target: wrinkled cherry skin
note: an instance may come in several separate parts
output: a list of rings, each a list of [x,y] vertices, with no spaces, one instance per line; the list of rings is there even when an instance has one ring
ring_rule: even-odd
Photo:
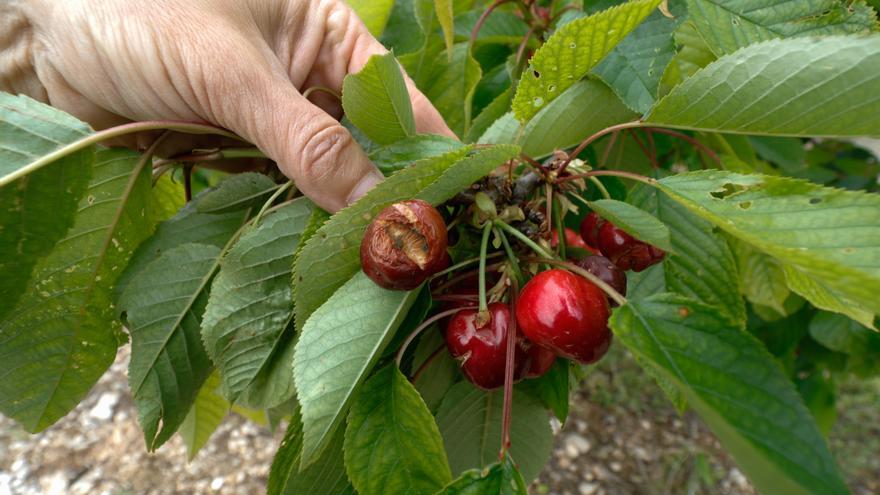
[[[525,375],[528,378],[537,378],[547,373],[551,368],[555,362],[557,356],[553,351],[528,341],[529,347],[526,352],[529,360],[529,365]]]
[[[361,266],[366,275],[381,287],[392,290],[410,290],[419,286],[430,276],[447,267],[449,263],[449,256],[446,250],[448,241],[445,222],[439,212],[430,204],[421,200],[408,200],[393,204],[381,211],[367,228],[360,247]]]
[[[622,296],[626,296],[627,284],[627,280],[625,272],[604,256],[594,255],[582,259],[576,262],[577,266],[591,273],[610,286]],[[616,302],[609,300],[611,307],[617,306]]]
[[[539,273],[523,287],[516,308],[516,315],[518,326],[529,340],[553,351],[559,356],[576,360],[584,364],[593,363],[602,357],[609,348],[612,336],[608,326],[610,310],[605,294],[595,285],[581,277],[560,269],[553,269]]]
[[[503,303],[493,303],[487,306],[492,319],[479,329],[476,325],[477,310],[463,310],[453,315],[447,324],[446,335],[447,348],[452,356],[459,361],[462,371],[468,380],[478,387],[487,390],[499,388],[504,385],[506,355],[511,317],[508,306]],[[514,379],[519,380],[524,376],[529,364],[522,337],[518,336],[514,357]]]
[[[584,242],[580,235],[570,228],[564,228],[565,236],[566,247],[567,246],[583,249],[595,254],[599,253],[598,251]],[[551,242],[551,247],[555,248],[558,244],[558,231],[554,229],[552,233]]]
[[[598,246],[603,255],[609,259],[622,270],[630,270],[639,272],[663,260],[665,253],[660,249],[636,239],[610,222],[606,222],[599,228]]]

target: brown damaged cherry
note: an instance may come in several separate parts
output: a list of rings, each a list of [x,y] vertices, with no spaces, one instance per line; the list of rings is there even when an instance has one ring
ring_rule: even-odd
[[[419,286],[430,276],[445,268],[448,264],[446,225],[439,211],[430,204],[422,200],[406,200],[391,205],[382,210],[367,228],[360,249],[361,266],[365,274],[379,286],[392,290],[410,290]]]

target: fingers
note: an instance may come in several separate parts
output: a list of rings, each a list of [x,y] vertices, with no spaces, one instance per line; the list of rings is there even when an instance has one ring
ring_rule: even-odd
[[[224,73],[224,79],[208,88],[210,94],[216,92],[216,98],[225,100],[223,104],[214,106],[218,123],[251,141],[278,164],[283,173],[295,181],[299,189],[323,209],[334,212],[350,204],[379,182],[383,178],[347,130],[329,115],[305,99],[293,86],[282,72],[262,70],[258,67],[228,67]],[[233,95],[229,94],[229,87],[245,87],[249,90]]]

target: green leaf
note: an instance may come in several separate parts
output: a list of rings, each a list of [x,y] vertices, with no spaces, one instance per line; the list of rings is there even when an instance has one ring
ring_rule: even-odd
[[[719,55],[730,53],[748,45],[776,38],[785,38],[799,36],[822,36],[846,34],[866,34],[877,30],[876,12],[862,1],[844,2],[837,0],[813,0],[806,2],[791,2],[787,0],[766,0],[757,4],[748,0],[688,0],[688,13],[703,37],[715,53]]]
[[[93,146],[54,162],[52,167],[41,168],[13,182],[0,187],[0,292],[0,319],[12,309],[25,291],[32,271],[39,259],[47,254],[73,224],[79,200],[85,193],[91,177],[95,151]],[[88,126],[64,113],[23,96],[0,93],[0,179],[67,144],[92,133]]]
[[[454,26],[453,22],[454,18],[453,0],[434,0],[436,16],[443,32],[446,49],[450,59],[454,40]]]
[[[450,129],[458,136],[465,136],[470,126],[473,95],[482,75],[482,71],[479,64],[473,58],[466,43],[459,43],[453,46],[451,52],[445,51],[438,54],[431,60],[426,77],[421,78],[419,87],[434,105],[443,117]]]
[[[819,312],[812,319],[809,324],[809,332],[811,337],[825,347],[834,351],[848,355],[847,368],[865,376],[874,376],[880,369],[880,333],[870,329],[850,319],[833,313]]]
[[[481,136],[497,121],[507,114],[513,97],[512,88],[507,88],[487,105],[472,122],[470,129],[465,137],[465,141],[471,143],[480,141]],[[516,138],[505,141],[511,144]],[[519,128],[518,123],[515,128]],[[511,119],[513,118],[510,112]]]
[[[132,353],[129,368],[129,382],[148,450],[153,451],[169,439],[181,424],[192,406],[200,388],[211,372],[211,363],[202,345],[199,328],[207,301],[207,291],[222,252],[215,246],[201,244],[185,244],[167,251],[146,266],[130,283],[118,302],[127,315],[127,320],[132,342]]]
[[[304,468],[316,460],[329,442],[347,410],[353,396],[380,356],[417,296],[418,291],[391,291],[380,288],[362,273],[358,272],[315,311],[304,325],[295,349],[294,378],[301,406],[304,436],[302,462]]]
[[[518,389],[524,391],[540,399],[544,406],[552,411],[560,422],[565,423],[569,412],[570,371],[570,362],[558,357],[550,370],[543,375],[537,378],[526,380],[517,385]]]
[[[748,243],[754,248],[777,259],[781,265],[809,278],[837,296],[851,300],[875,314],[880,313],[880,266],[877,262],[880,257],[880,196],[869,193],[838,190],[795,179],[757,175],[745,175],[716,171],[706,171],[678,175],[659,180],[659,187],[673,199],[738,239]]]
[[[768,135],[811,136],[880,136],[880,102],[874,90],[880,83],[880,72],[873,70],[880,62],[880,36],[857,37],[798,38],[771,41],[749,46],[715,61],[675,88],[658,103],[646,119],[649,123],[679,128]]]
[[[259,225],[242,235],[222,260],[219,271],[213,283],[201,327],[201,334],[207,352],[221,373],[223,384],[223,395],[232,402],[254,408],[269,408],[284,402],[294,395],[292,375],[290,371],[293,347],[291,268],[294,255],[314,205],[306,199],[297,199],[264,217]]]
[[[468,382],[462,380],[451,388],[438,409],[436,420],[443,438],[453,475],[456,476],[469,469],[481,469],[496,461],[501,444],[501,432],[503,409],[503,391],[486,392],[476,388]],[[524,478],[530,481],[538,476],[552,451],[553,437],[547,413],[538,400],[527,394],[521,392],[513,395],[510,435],[511,439],[510,454],[519,466]]]
[[[433,417],[417,392],[393,362],[379,371],[365,383],[352,407],[345,436],[344,456],[347,473],[359,494],[367,495],[435,493],[452,480],[441,436]]]
[[[370,152],[370,159],[385,176],[409,166],[416,161],[437,156],[463,147],[460,141],[446,136],[425,134],[409,137]]]
[[[207,442],[222,422],[230,408],[230,404],[219,394],[220,378],[218,373],[214,372],[207,378],[199,391],[194,403],[186,416],[179,429],[179,433],[186,446],[188,460],[192,461],[200,450]]]
[[[183,184],[173,180],[170,174],[164,174],[154,181],[150,198],[150,207],[148,211],[150,223],[154,227],[176,215],[186,205],[185,194],[185,190]]]
[[[716,231],[711,223],[701,218],[656,189],[648,186],[635,189],[632,195],[633,203],[653,213],[668,227],[674,252],[665,259],[662,270],[658,270],[665,281],[657,285],[651,284],[650,290],[642,293],[642,298],[654,293],[667,290],[685,295],[715,307],[735,322],[744,325],[746,318],[737,267],[733,253],[726,239]],[[629,293],[636,294],[639,290],[634,285]]]
[[[611,199],[602,199],[588,203],[590,208],[601,216],[637,239],[653,245],[671,253],[675,251],[670,240],[670,232],[668,227],[654,216],[644,210],[623,202]]]
[[[219,184],[216,188],[201,195],[196,204],[196,210],[201,213],[222,213],[261,206],[279,186],[270,178],[263,174],[251,172],[233,175]]]
[[[513,105],[513,110],[518,120],[524,123],[531,119],[538,111],[584,76],[660,4],[660,0],[634,0],[588,17],[577,19],[558,29],[532,57],[529,68],[524,72],[517,89]]]
[[[528,26],[522,18],[512,13],[501,10],[495,10],[485,21],[475,41],[475,47],[482,43],[489,44],[497,44],[518,45],[528,32]],[[469,41],[473,28],[483,11],[473,10],[456,16],[455,21],[455,38],[459,41]]]
[[[612,125],[634,120],[639,116],[628,109],[606,84],[596,80],[586,80],[578,82],[542,109],[525,125],[520,142],[523,148],[523,152],[535,158],[550,156],[555,150],[573,147],[586,137]],[[520,133],[520,126],[512,114],[507,114],[492,125],[479,139],[479,143],[515,143]]]
[[[346,495],[354,494],[354,490],[347,478],[343,461],[343,429],[336,434],[319,460],[310,466],[300,470],[303,437],[299,411],[295,409],[284,438],[272,462],[267,487],[267,495],[333,494]]]
[[[389,144],[416,133],[413,113],[407,89],[400,67],[392,53],[372,56],[360,72],[346,76],[343,84],[342,103],[346,116],[373,141],[382,144]]]
[[[800,271],[787,265],[782,266],[786,284],[791,290],[809,301],[817,308],[843,314],[867,327],[876,328],[875,321],[875,312],[829,288],[825,283],[815,279]]]
[[[394,0],[346,0],[346,2],[355,12],[364,23],[373,37],[379,38],[382,34],[388,21],[395,3]]]
[[[114,291],[118,300],[130,283],[147,265],[172,248],[189,243],[212,245],[219,248],[224,246],[246,221],[252,210],[238,211],[219,214],[207,214],[197,212],[196,205],[203,195],[199,195],[170,219],[159,224],[153,234],[137,248],[117,282]]]
[[[646,298],[653,294],[666,291],[665,268],[665,264],[669,262],[668,258],[662,263],[654,265],[639,273],[631,272],[627,274],[627,298],[635,300]]]
[[[644,114],[650,109],[657,97],[661,76],[675,53],[672,32],[682,17],[681,13],[677,13],[676,19],[670,19],[656,9],[625,38],[593,69],[592,73],[607,83],[627,106],[640,114]]]
[[[445,487],[436,495],[528,495],[526,484],[509,455],[502,463],[495,463],[485,469],[475,469],[466,471],[458,478]]]
[[[433,332],[429,329],[423,333],[413,354],[412,370],[418,370],[435,351],[440,348],[440,354],[434,357],[421,373],[418,379],[414,381],[414,385],[429,409],[432,413],[436,412],[448,390],[461,376],[457,362],[449,353],[444,351],[446,345],[443,331],[437,329]]]
[[[765,306],[774,310],[781,316],[785,316],[787,312],[784,307],[785,300],[789,297],[790,291],[786,283],[785,275],[780,263],[771,257],[753,249],[743,242],[735,242],[733,246],[740,276],[740,285],[744,295],[751,303]]]
[[[95,154],[88,188],[79,203],[73,226],[45,257],[34,266],[32,281],[25,289],[17,304],[0,324],[0,377],[0,411],[18,421],[27,431],[36,432],[48,427],[76,406],[113,361],[122,336],[112,305],[112,287],[135,248],[148,234],[145,223],[150,187],[150,171],[145,161],[138,162],[136,153],[123,150],[101,150]]]
[[[381,210],[394,202],[415,197],[437,204],[444,202],[518,153],[518,148],[507,146],[478,149],[467,147],[435,157],[419,161],[389,177],[353,205],[337,213],[318,230],[313,239],[306,243],[296,262],[295,273],[295,304],[297,328],[301,328],[308,316],[353,275],[359,270],[359,247],[363,233],[369,223]]]
[[[638,358],[678,387],[691,405],[715,433],[759,491],[781,495],[796,494],[848,494],[822,436],[794,388],[774,359],[759,342],[713,309],[681,296],[669,294],[659,294],[645,300],[631,301],[613,312],[610,324],[619,340]]]
[[[700,35],[692,21],[685,21],[674,31],[673,36],[678,50],[673,56],[666,68],[661,80],[660,96],[662,96],[669,92],[672,88],[715,60],[716,58]]]

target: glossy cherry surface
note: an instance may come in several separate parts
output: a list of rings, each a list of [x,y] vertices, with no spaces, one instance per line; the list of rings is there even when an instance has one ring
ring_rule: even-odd
[[[577,266],[591,273],[610,286],[624,297],[626,295],[627,285],[626,273],[604,256],[594,255],[582,259],[576,262]],[[617,304],[612,300],[608,300],[613,308]]]
[[[588,245],[577,232],[569,228],[565,228],[565,242],[567,247],[572,247],[582,249],[594,254],[598,254],[598,250]],[[555,248],[558,244],[558,231],[554,229],[551,238],[551,247]]]
[[[598,248],[599,243],[598,238],[600,228],[606,221],[593,211],[582,219],[579,230],[582,240],[588,245],[594,248]]]
[[[534,378],[539,377],[547,373],[553,365],[557,357],[553,351],[533,343],[529,342],[529,346],[526,352],[529,360],[529,364],[525,376],[528,378]]]
[[[488,308],[490,320],[480,328],[477,324],[478,310],[463,310],[453,315],[447,324],[446,335],[446,344],[451,355],[459,361],[463,373],[474,385],[487,390],[498,388],[504,385],[506,353],[511,317],[508,305],[501,303],[491,303]],[[524,376],[528,365],[528,358],[522,342],[518,342],[515,348],[514,363],[514,378],[519,379]]]
[[[599,228],[598,247],[603,254],[622,270],[630,270],[639,272],[663,260],[665,253],[660,249],[636,239],[610,222],[606,222]]]
[[[553,269],[539,273],[523,287],[516,308],[516,316],[519,328],[530,341],[554,351],[557,355],[576,360],[585,364],[595,362],[604,355],[610,345],[612,335],[608,327],[610,311],[606,297],[598,287],[581,277],[560,269]]]

